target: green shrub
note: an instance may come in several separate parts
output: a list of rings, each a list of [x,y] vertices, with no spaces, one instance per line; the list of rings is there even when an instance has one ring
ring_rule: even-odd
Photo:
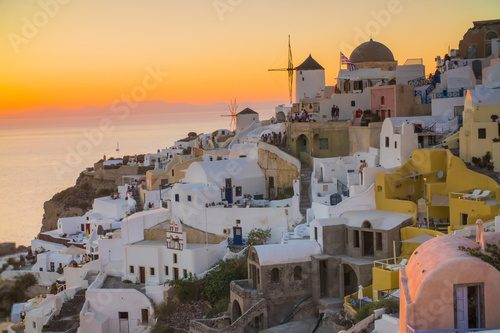
[[[386,313],[395,313],[399,312],[399,301],[389,298],[387,299],[380,300],[376,302],[367,303],[361,306],[358,310],[355,318],[358,322],[373,314],[374,310],[382,308],[386,308]]]
[[[31,273],[27,273],[20,276],[16,278],[15,284],[15,288],[18,288],[23,291],[27,289],[32,286],[37,284],[37,280],[35,276]]]
[[[217,304],[222,299],[229,299],[229,294],[230,282],[234,280],[247,279],[247,272],[246,257],[241,257],[243,258],[234,259],[219,263],[219,265],[208,273],[203,280],[202,296],[206,300],[213,306]]]
[[[229,299],[227,298],[222,298],[216,302],[212,307],[208,313],[209,316],[214,316],[224,312],[226,312],[228,311]]]
[[[248,240],[247,244],[250,246],[259,245],[265,244],[267,241],[271,236],[271,229],[269,228],[265,229],[255,228],[248,233]]]
[[[169,281],[169,285],[175,290],[176,295],[180,302],[184,303],[199,300],[201,296],[202,285],[202,281],[199,280],[191,274],[190,274],[188,278],[181,279],[177,280],[173,280]]]

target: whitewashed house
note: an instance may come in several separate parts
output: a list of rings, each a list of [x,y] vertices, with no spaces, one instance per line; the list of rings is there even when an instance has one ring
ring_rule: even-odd
[[[223,258],[227,247],[227,240],[222,237],[220,243],[190,243],[187,234],[183,230],[182,224],[168,223],[166,230],[166,241],[162,240],[144,240],[130,244],[124,246],[125,257],[124,262],[125,271],[123,277],[125,279],[137,283],[149,285],[161,285],[170,280],[176,280],[193,276],[198,276],[205,272]]]
[[[122,283],[120,278],[109,276],[104,273],[100,273],[92,284],[88,288],[85,295],[85,302],[80,313],[80,326],[77,333],[137,333],[148,332],[154,324],[154,305],[148,297],[134,288],[134,285]]]
[[[420,117],[394,117],[386,118],[383,123],[380,135],[380,163],[382,167],[390,169],[400,166],[409,159],[413,150],[420,148],[426,148],[438,145],[450,134],[458,128],[456,120],[448,121],[436,116],[422,116]]]
[[[48,252],[38,253],[37,258],[35,265],[32,267],[31,271],[48,272],[56,272],[57,270],[61,270],[71,262],[75,258],[70,254],[65,254],[61,252],[57,251],[46,251]]]
[[[373,185],[377,173],[385,170],[379,166],[379,150],[371,147],[368,152],[362,152],[356,153],[352,156],[337,157],[331,158],[314,158],[313,163],[313,171],[311,177],[311,199],[312,203],[311,208],[307,212],[307,222],[309,223],[315,218],[323,218],[338,217],[343,213],[354,209],[361,210],[375,209],[375,202],[373,189]]]
[[[182,149],[170,148],[164,149],[158,149],[156,153],[148,153],[144,155],[144,166],[153,166],[157,169],[161,169],[165,167],[169,161],[171,161],[174,157],[174,156],[182,154]]]

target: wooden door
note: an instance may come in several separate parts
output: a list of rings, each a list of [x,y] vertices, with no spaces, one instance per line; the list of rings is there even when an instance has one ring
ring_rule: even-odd
[[[139,267],[140,283],[143,284],[145,283],[145,267],[141,267],[143,266]]]

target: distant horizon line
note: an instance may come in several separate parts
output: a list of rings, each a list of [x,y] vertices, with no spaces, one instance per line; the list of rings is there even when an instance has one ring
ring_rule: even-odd
[[[64,107],[60,106],[10,110],[0,110],[0,119],[24,119],[28,117],[45,116],[52,116],[57,118],[61,117],[88,116],[97,116],[103,111],[111,111],[115,102],[99,105],[73,106]],[[220,110],[220,112],[226,111],[230,101],[217,101],[205,103],[201,102],[171,102],[159,100],[150,100],[144,101],[136,102],[137,106],[131,109],[131,113],[138,112],[149,114],[154,114],[168,111],[153,108],[168,107],[176,107],[181,109],[169,111],[178,112],[185,111],[184,108],[194,108],[204,112]],[[285,97],[283,100],[279,99],[257,100],[247,100],[237,101],[238,109],[243,109],[246,107],[257,107],[276,106],[282,104],[288,104]],[[226,109],[220,109],[225,106]]]

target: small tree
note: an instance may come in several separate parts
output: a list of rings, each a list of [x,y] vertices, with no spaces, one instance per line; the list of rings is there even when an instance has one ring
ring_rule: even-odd
[[[250,246],[258,245],[262,245],[264,244],[270,239],[271,235],[271,229],[269,228],[265,229],[255,228],[249,232],[248,236],[248,240],[247,244]]]

